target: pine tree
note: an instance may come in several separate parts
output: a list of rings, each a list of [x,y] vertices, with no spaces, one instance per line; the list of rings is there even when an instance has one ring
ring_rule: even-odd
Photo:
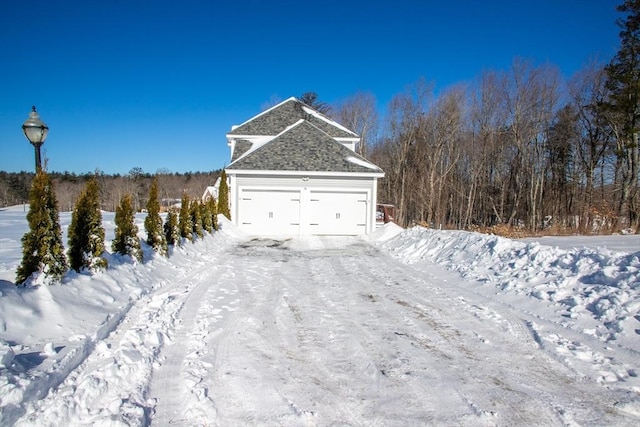
[[[115,219],[115,237],[112,243],[112,248],[114,252],[124,255],[129,255],[139,261],[143,260],[143,254],[138,236],[138,228],[135,224],[135,213],[132,204],[132,198],[130,194],[126,194],[120,201],[120,205],[116,208]]]
[[[192,200],[190,203],[190,210],[192,223],[193,235],[200,238],[204,237],[203,226],[203,222],[198,200]]]
[[[180,230],[178,222],[178,214],[174,208],[171,208],[167,214],[167,218],[164,224],[164,232],[166,240],[168,245],[175,245],[176,243],[180,244]]]
[[[168,249],[166,239],[163,230],[163,223],[160,214],[160,204],[158,194],[158,190],[157,177],[152,182],[149,192],[149,198],[146,206],[147,212],[147,217],[145,218],[144,225],[147,236],[147,243],[157,252],[161,255],[166,256],[168,253]]]
[[[189,195],[185,192],[182,197],[180,210],[179,215],[179,223],[180,235],[181,237],[191,241],[193,240],[193,228],[190,209],[189,208]]]
[[[607,86],[611,93],[611,102],[609,107],[621,116],[623,135],[632,141],[634,134],[640,131],[640,0],[625,0],[622,5],[617,7],[618,11],[627,14],[624,20],[620,19],[616,22],[621,29],[620,36],[621,44],[620,49],[605,69],[608,77]]]
[[[218,199],[218,213],[223,214],[226,218],[230,220],[231,216],[229,206],[229,191],[226,174],[225,170],[223,169],[220,177],[220,181]]]
[[[48,174],[42,170],[39,170],[33,180],[29,196],[30,205],[27,217],[29,225],[29,231],[22,237],[23,259],[17,270],[16,284],[23,284],[33,273],[41,272],[53,280],[59,280],[68,268],[63,248],[57,201],[51,180]]]
[[[105,250],[104,242],[105,238],[105,232],[102,226],[102,217],[100,209],[99,192],[99,184],[94,176],[87,183],[76,202],[68,232],[69,254],[70,267],[79,273],[83,268],[94,270],[107,267],[107,260],[101,257]]]
[[[331,112],[331,107],[327,104],[323,102],[318,100],[318,95],[314,92],[306,92],[301,95],[300,101],[316,110],[321,113],[327,115]]]
[[[212,227],[214,231],[219,229],[218,228],[218,213],[216,200],[212,197],[208,197],[206,201],[206,205],[208,206],[208,210],[211,216]]]
[[[199,203],[203,229],[208,233],[213,233],[213,221],[209,203]]]
[[[617,146],[616,153],[621,178],[620,183],[621,187],[619,192],[618,213],[622,215],[625,205],[631,225],[635,224],[640,234],[640,190],[639,186],[640,166],[640,0],[626,0],[616,9],[626,14],[625,20],[620,19],[616,22],[621,29],[620,35],[621,45],[618,52],[605,69],[608,77],[607,86],[611,93],[610,100],[601,106],[604,113],[611,121],[616,129]]]

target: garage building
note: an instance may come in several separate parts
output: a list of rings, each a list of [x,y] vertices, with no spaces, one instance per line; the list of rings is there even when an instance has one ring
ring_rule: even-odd
[[[225,169],[228,178],[231,219],[236,226],[250,234],[261,236],[330,235],[366,235],[375,229],[377,180],[384,176],[383,170],[354,152],[359,139],[358,135],[294,98],[290,98],[234,128],[227,135],[228,144],[231,149],[231,162]]]

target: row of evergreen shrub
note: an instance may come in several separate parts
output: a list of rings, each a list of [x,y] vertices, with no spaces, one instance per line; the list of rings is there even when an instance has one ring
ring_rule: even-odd
[[[68,232],[69,249],[66,254],[63,247],[57,200],[51,179],[45,171],[39,170],[34,178],[29,195],[30,205],[27,215],[29,230],[22,238],[22,261],[16,272],[16,285],[24,284],[36,274],[41,272],[50,282],[60,280],[70,267],[77,272],[104,269],[108,267],[107,260],[103,257],[105,250],[105,231],[102,225],[99,197],[100,188],[96,178],[89,180],[75,203]],[[183,241],[193,241],[217,230],[218,203],[211,197],[204,202],[196,199],[190,201],[187,193],[183,193],[181,210],[170,209],[164,224],[161,216],[157,179],[153,179],[146,207],[147,213],[144,223],[147,244],[160,255],[169,256],[169,245],[181,245]],[[114,253],[130,256],[140,262],[144,259],[138,234],[131,194],[124,194],[115,212],[115,235],[111,245]],[[228,189],[224,180],[221,191],[227,201]],[[220,210],[229,217],[228,202],[227,207]]]

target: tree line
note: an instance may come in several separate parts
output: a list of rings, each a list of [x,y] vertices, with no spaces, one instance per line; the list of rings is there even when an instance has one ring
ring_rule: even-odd
[[[126,194],[130,195],[133,208],[137,212],[143,209],[147,195],[153,180],[157,179],[159,197],[162,209],[166,210],[170,205],[180,201],[182,194],[186,192],[191,198],[201,197],[208,186],[212,186],[220,175],[221,169],[208,172],[196,172],[176,173],[160,170],[153,174],[144,172],[141,168],[137,167],[131,169],[127,175],[114,174],[112,175],[99,171],[92,173],[78,174],[67,172],[47,172],[54,187],[61,211],[72,211],[74,204],[87,182],[93,179],[97,180],[99,184],[99,202],[102,209],[114,213],[122,197]],[[0,171],[0,207],[12,206],[26,203],[29,199],[29,192],[36,173],[30,172],[22,172],[16,173]]]
[[[456,85],[437,93],[429,82],[421,80],[392,98],[382,119],[377,115],[375,95],[361,92],[326,111],[328,115],[360,134],[362,141],[357,151],[384,169],[385,177],[379,184],[378,201],[396,205],[396,220],[401,225],[421,224],[465,229],[484,228],[501,225],[520,228],[532,233],[551,228],[557,232],[605,232],[633,228],[640,231],[640,150],[638,140],[640,126],[640,0],[627,0],[617,9],[625,15],[619,20],[621,47],[608,64],[593,62],[565,81],[553,64],[538,65],[517,57],[508,71],[486,71],[470,83]],[[317,101],[313,93],[309,101]]]

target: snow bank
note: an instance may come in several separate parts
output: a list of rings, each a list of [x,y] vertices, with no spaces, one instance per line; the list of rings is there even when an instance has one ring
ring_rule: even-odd
[[[640,252],[615,252],[602,247],[596,249],[580,248],[565,250],[533,243],[525,243],[492,235],[461,231],[441,231],[415,227],[400,232],[394,227],[386,227],[373,233],[372,240],[402,261],[410,264],[425,260],[437,263],[459,273],[467,279],[494,286],[497,292],[528,296],[557,305],[565,312],[561,314],[570,320],[590,317],[596,321],[592,333],[604,341],[614,340],[623,335],[634,338],[638,335],[638,313],[640,309]]]
[[[396,236],[404,231],[404,229],[393,222],[390,222],[377,229],[365,238],[372,242],[378,242],[378,243],[386,241]]]
[[[247,234],[239,229],[228,219],[224,215],[220,214],[218,216],[218,233],[232,239],[242,239],[247,237]]]
[[[113,333],[134,306],[171,305],[171,298],[164,293],[154,297],[152,292],[168,288],[191,269],[200,255],[214,253],[242,235],[225,217],[220,216],[220,232],[180,247],[170,248],[170,258],[159,257],[143,242],[144,261],[139,263],[130,257],[105,253],[109,263],[108,270],[92,273],[67,272],[60,284],[45,286],[37,279],[28,287],[16,287],[12,281],[21,258],[19,240],[28,227],[23,206],[0,210],[0,236],[9,243],[0,257],[0,425],[12,425],[26,413],[28,407],[41,401],[55,388],[62,387],[74,370],[94,356],[111,355],[112,360],[83,380],[95,383],[95,393],[90,396],[69,396],[68,406],[54,409],[60,416],[60,425],[66,424],[64,414],[77,412],[92,415],[97,411],[112,412],[115,420],[127,414],[133,419],[141,418],[139,412],[146,404],[133,396],[127,401],[111,395],[119,390],[138,390],[151,374],[152,362],[167,337],[162,331],[171,327],[161,323],[166,319],[144,318],[148,313],[143,310],[141,327],[138,335],[125,338],[118,348],[106,348],[104,340]],[[107,241],[114,236],[114,213],[103,212],[103,224]],[[61,222],[64,242],[71,214],[62,212]],[[144,213],[136,216],[140,237],[144,240]],[[123,369],[122,360],[127,361],[127,369]],[[110,403],[103,399],[114,399]],[[167,301],[157,299],[167,297]]]

